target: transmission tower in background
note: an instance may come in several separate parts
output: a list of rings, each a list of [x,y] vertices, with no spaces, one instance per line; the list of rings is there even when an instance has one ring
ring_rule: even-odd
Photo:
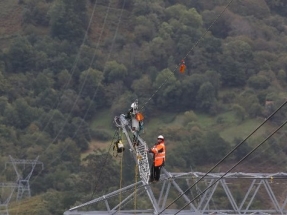
[[[15,159],[10,155],[9,154],[10,161],[8,162],[6,162],[6,166],[8,163],[12,164],[14,169],[17,176],[16,182],[17,186],[17,201],[18,201],[26,197],[31,197],[31,193],[29,181],[36,166],[37,165],[41,165],[42,170],[44,168],[43,163],[39,161],[38,160],[39,156],[34,160]],[[30,168],[30,169],[28,168],[29,166]]]
[[[9,215],[8,205],[9,205],[11,199],[17,185],[16,183],[0,183],[0,215]]]

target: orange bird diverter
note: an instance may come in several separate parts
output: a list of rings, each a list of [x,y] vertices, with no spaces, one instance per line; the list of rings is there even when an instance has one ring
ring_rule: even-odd
[[[182,59],[181,64],[179,68],[179,71],[182,73],[184,73],[186,68],[185,61],[183,60]]]

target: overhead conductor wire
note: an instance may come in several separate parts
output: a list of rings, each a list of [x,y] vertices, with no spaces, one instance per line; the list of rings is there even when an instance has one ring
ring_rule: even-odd
[[[219,161],[208,171],[202,176],[191,186],[185,191],[181,194],[173,201],[167,206],[158,214],[160,214],[168,208],[191,189],[203,179],[210,173],[220,164],[228,157],[237,149],[248,139],[258,130],[269,120],[281,109],[286,105],[287,101],[285,101],[268,117],[253,131],[244,139],[237,145]],[[256,149],[260,146],[267,140],[276,132],[284,126],[287,122],[285,122],[280,126],[270,135],[261,143],[256,147],[254,148]],[[236,166],[242,161],[244,160],[240,160]],[[249,152],[248,154],[247,158],[249,156]],[[252,153],[254,150],[251,151],[251,152]],[[234,167],[231,169],[232,170]],[[244,158],[245,160],[245,157]]]
[[[106,61],[106,62],[110,59],[111,53],[113,49],[113,47],[117,34],[119,26],[119,25],[121,21],[122,14],[125,2],[125,0],[124,1],[123,6],[121,12],[118,23],[115,33],[112,44],[108,57]],[[98,91],[100,83],[100,79],[97,85],[97,87],[94,94],[93,95],[92,99],[88,108],[86,111],[83,119],[85,119],[85,116],[86,118],[88,112],[92,105],[91,104],[91,103],[94,99]],[[78,129],[76,130],[74,135],[73,136],[74,138],[77,133],[83,121],[82,121],[78,127]],[[106,69],[106,68],[105,66],[103,73],[105,73]],[[65,151],[63,150],[60,154],[61,154]],[[52,161],[51,162],[51,163],[55,161],[56,160]],[[94,55],[93,60],[95,56],[96,55]]]
[[[249,138],[260,128],[284,106],[287,102],[286,100],[280,107],[276,110],[262,123],[252,132],[240,143],[225,156],[213,167],[203,176],[198,180],[190,187],[183,193],[172,202],[162,211],[158,214],[161,214],[176,201],[180,198],[187,192],[191,189],[200,181],[205,177],[212,171],[229,156]],[[256,150],[272,136],[284,126],[287,122],[286,120],[284,123],[275,130],[263,141],[245,156],[236,164],[231,168],[222,176],[216,181],[202,192],[199,194],[191,201],[176,213],[177,214],[181,211],[193,201],[196,199],[205,192],[211,187],[219,180],[223,178],[226,174],[232,170]],[[233,1],[234,0],[231,0],[224,9],[213,22],[201,37],[190,50],[185,56],[183,59],[185,59],[190,53],[199,43],[206,34],[208,31],[224,12]],[[142,111],[148,103],[152,98],[167,81],[167,78],[164,83],[160,85],[158,89],[155,92],[142,107]],[[148,185],[144,185],[139,187],[140,188],[147,186]],[[178,67],[174,70],[175,71]]]
[[[80,58],[81,53],[82,51],[82,47],[84,44],[88,36],[88,33],[92,23],[94,15],[98,0],[96,0],[96,1],[93,8],[92,13],[90,17],[90,19],[86,30],[85,33],[84,37],[80,46],[80,48],[76,56],[76,58],[72,67],[70,76],[67,82],[64,86],[62,92],[64,92],[67,88],[70,82],[75,71],[77,65]],[[54,112],[51,116],[43,129],[43,131],[46,129],[53,118],[54,116]],[[58,109],[61,100],[61,96],[60,95],[57,104],[54,109]],[[47,148],[56,140],[54,139],[49,145]],[[67,121],[66,121],[63,126],[63,127],[66,125]],[[74,106],[76,102],[74,102],[73,106],[74,108]],[[61,131],[60,132],[64,129],[63,128],[59,130]],[[63,96],[63,93],[62,94]],[[58,135],[57,136],[58,138]]]
[[[63,130],[63,129],[66,125],[68,121],[67,118],[64,124],[57,134],[56,136],[46,149],[45,149],[43,153],[50,147],[52,143],[54,143],[59,135]],[[99,42],[102,36],[104,27],[105,27],[107,15],[109,10],[109,7],[108,7],[101,32],[97,44],[96,49],[97,49],[99,45]],[[89,26],[87,29],[87,31],[88,31],[91,25],[92,21],[95,11],[97,3],[97,1],[96,0],[94,7],[93,6],[93,11],[90,19]],[[69,113],[69,115],[70,115],[79,97],[80,96],[78,94],[77,98],[73,104],[73,105]],[[32,180],[32,184],[36,179],[43,170],[41,170],[38,174],[36,177],[35,175],[33,182]],[[67,146],[66,146],[57,157],[58,157],[66,150]],[[91,66],[94,60],[95,56],[95,54],[96,50],[95,51],[92,60],[90,64]],[[57,158],[55,159],[53,159],[49,164],[53,163]],[[83,87],[82,85],[80,92],[78,93],[80,94],[83,89]],[[83,84],[84,85],[86,81],[86,76],[83,83]],[[77,132],[79,128],[82,124],[82,121],[77,130]],[[87,114],[88,109],[85,114],[85,118]],[[75,133],[73,137],[74,139],[75,135]],[[83,40],[84,42],[85,40],[85,39]],[[91,106],[90,104],[89,108]],[[86,38],[86,34],[85,37]],[[59,103],[58,104],[59,106]]]
[[[175,213],[176,214],[177,214],[187,207],[187,206],[203,194],[220,180],[225,176],[232,170],[248,157],[250,155],[262,145],[271,137],[277,132],[284,126],[287,124],[287,120],[285,120],[284,123],[283,123],[278,127],[267,137],[260,143],[247,154],[242,158],[234,165],[229,169],[221,176],[212,183],[199,194],[195,197],[188,203],[183,206],[180,210]],[[184,193],[185,193],[190,190],[193,186],[191,186],[191,187],[187,189]],[[166,209],[166,207],[164,210],[159,213],[160,214]],[[174,201],[170,204],[170,205],[174,203]],[[196,184],[198,182],[197,180]]]
[[[125,4],[125,0],[124,0],[120,15],[115,33],[110,51],[108,57],[106,61],[108,61],[111,55],[111,53],[113,49],[114,44],[117,34],[123,11]],[[104,162],[104,165],[101,165],[101,170],[99,171],[100,173],[97,178],[97,180],[95,184],[95,186],[92,193],[91,197],[92,199],[94,195],[97,188],[97,185],[99,181],[100,177],[106,163],[107,158],[112,144],[111,144],[107,153],[106,158]],[[83,120],[85,119],[88,113],[88,112],[92,105],[91,104],[94,99],[96,95],[100,84],[100,79],[98,83],[98,84],[89,106],[85,113]],[[67,148],[69,146],[65,146],[63,150],[48,164],[50,164],[56,161],[60,156]],[[101,32],[100,37],[101,38],[106,21],[108,13],[110,6],[110,4],[109,4],[104,22],[103,27]],[[84,121],[81,121],[81,122],[74,134],[73,136],[74,138],[83,122]],[[96,53],[95,51],[92,60],[93,61],[95,57]],[[99,38],[96,48],[99,46]],[[105,67],[103,72],[104,74],[106,70]],[[93,62],[91,62],[90,65],[91,66]],[[59,131],[58,136],[59,134],[62,131]],[[111,4],[111,1],[110,2]],[[86,78],[85,79],[86,81]],[[82,88],[83,90],[83,87]]]
[[[76,104],[77,103],[84,88],[84,86],[87,80],[87,75],[88,77],[89,72],[88,72],[85,77],[83,83],[77,96],[71,108],[69,114],[68,112],[68,116],[70,116]],[[62,127],[54,138],[50,145],[48,146],[45,151],[49,148],[49,146],[56,141],[59,135],[60,135],[64,128],[67,124],[69,119],[68,118],[70,117],[66,117],[66,119],[63,126]],[[89,23],[85,36],[84,41],[83,41],[84,43],[86,36],[87,38],[89,28],[90,28],[93,18],[96,6],[96,3],[95,3],[91,17]],[[95,55],[94,55],[91,61],[90,65],[92,65],[93,60],[94,62]],[[103,27],[104,29],[106,21],[106,17],[105,16]],[[103,32],[103,30],[102,30],[100,36],[99,40],[98,41],[100,40]],[[109,6],[107,12],[108,13],[110,5]]]
[[[117,27],[115,33],[111,47],[108,57],[106,61],[108,61],[110,59],[111,53],[113,49],[114,44],[118,31],[119,26],[121,21],[123,11],[125,4],[125,0],[124,0],[121,11],[118,23],[117,22]],[[98,178],[95,184],[95,187],[92,194],[91,198],[93,198],[94,195],[96,191],[97,185],[98,185],[101,174],[98,177]],[[92,101],[95,97],[99,87],[99,82],[96,89],[96,90],[92,98]],[[101,172],[103,171],[105,165],[102,165]],[[91,104],[85,114],[85,117],[87,113],[91,106]],[[106,70],[106,67],[104,67],[104,72],[103,70],[104,74]],[[108,157],[108,154],[107,155]]]
[[[211,24],[205,31],[202,35],[196,42],[192,47],[182,59],[183,60],[185,60],[187,57],[202,40],[208,32],[210,29],[217,21],[223,14],[227,8],[228,8],[233,1],[234,0],[230,0],[229,2],[221,12],[214,20]],[[150,97],[143,105],[140,109],[142,111],[143,111],[145,107],[158,92],[166,83],[167,83],[168,79],[167,77],[163,82],[155,91]],[[179,68],[180,64],[179,63],[173,71],[173,74]]]
[[[106,23],[106,22],[110,7],[110,5],[109,3],[104,21],[101,31],[100,36],[97,43],[92,59],[90,63],[90,68],[93,63],[94,59],[95,59],[96,51],[99,45],[99,42],[102,36]],[[90,102],[90,104],[86,111],[82,121],[81,120],[80,124],[76,130],[73,136],[72,135],[72,139],[75,137],[79,129],[87,115],[89,110],[90,110],[91,104],[95,97],[95,95],[97,92],[98,87],[100,82],[100,79],[97,84],[97,87],[94,95]],[[87,79],[89,73],[88,72],[84,79],[84,81],[82,85],[78,95],[69,113],[69,115],[70,115],[74,108],[77,101],[79,100],[81,92],[83,91],[85,83],[86,83]],[[63,129],[68,121],[68,118],[65,122],[65,123],[62,128],[58,133],[52,142],[54,142],[63,130]],[[58,155],[55,159],[50,162],[51,163],[52,163],[59,157]],[[66,147],[65,147],[60,154],[61,155],[66,149]]]
[[[67,83],[65,84],[63,92],[66,89],[69,84],[75,71],[76,67],[77,64],[80,58],[81,53],[82,49],[81,48],[83,44],[84,44],[86,40],[88,35],[88,31],[89,31],[93,18],[95,11],[97,3],[97,0],[96,1],[96,2],[94,5],[90,19],[86,30],[85,33],[84,37],[80,46],[80,48],[79,52],[78,52],[72,68],[71,70],[71,74],[69,79]],[[68,120],[66,120],[62,128],[51,143],[48,146],[45,150],[46,151],[56,139],[62,131],[65,125],[67,124]],[[46,129],[53,118],[54,116],[54,114],[51,115],[53,116],[51,116],[43,129],[43,131]],[[59,106],[60,102],[60,96],[59,99],[57,103],[56,108]],[[43,170],[41,170],[35,178],[34,180],[38,177]],[[17,213],[18,215],[19,209],[19,208],[18,208]],[[76,102],[74,102],[73,106],[74,108],[74,106]],[[70,111],[69,116],[71,113]],[[36,142],[38,139],[37,137]],[[33,184],[33,181],[32,182]]]

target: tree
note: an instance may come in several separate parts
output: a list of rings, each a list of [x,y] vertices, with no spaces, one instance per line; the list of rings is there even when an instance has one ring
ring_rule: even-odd
[[[202,141],[206,149],[206,158],[209,158],[205,161],[208,162],[217,162],[223,157],[226,155],[229,148],[229,143],[224,140],[218,133],[214,132],[208,132],[204,137]]]
[[[197,107],[200,110],[205,112],[209,112],[209,111],[212,106],[216,101],[215,92],[215,90],[213,86],[210,82],[206,82],[201,85],[197,95],[196,97]]]
[[[236,149],[234,153],[235,159],[237,161],[239,161],[241,159],[251,151],[251,148],[246,141],[241,145],[241,146]],[[233,141],[234,142],[236,146],[242,142],[242,139],[241,138],[237,138],[235,137]]]
[[[82,119],[78,117],[76,117],[72,119],[71,125],[69,131],[70,131],[70,135],[69,135],[76,143],[78,148],[82,151],[87,150],[88,148],[88,143],[91,139],[90,140],[89,129],[88,124]]]
[[[33,87],[34,85],[35,94],[37,95],[42,92],[49,88],[53,88],[52,87],[54,83],[54,79],[53,81],[52,77],[49,77],[48,74],[40,73],[39,72],[34,82]]]
[[[25,99],[21,98],[18,99],[17,98],[13,104],[13,107],[14,105],[16,111],[19,118],[19,123],[18,127],[22,129],[27,127],[28,126],[35,120],[43,113],[41,109],[35,108],[30,106]]]
[[[210,29],[210,30],[214,36],[214,37],[221,38],[223,39],[227,37],[231,29],[230,22],[231,18],[235,15],[227,9],[226,9],[222,16],[219,16],[216,22],[216,25],[213,25]],[[206,10],[202,12],[202,16],[204,21],[205,27],[208,28],[222,11],[222,7],[216,7],[215,9],[211,10]]]
[[[221,85],[220,76],[220,74],[215,71],[211,70],[209,70],[205,72],[205,74],[207,78],[207,80],[211,83],[214,88],[214,95],[217,96],[219,90]]]
[[[21,124],[19,116],[17,110],[15,110],[15,108],[10,104],[8,104],[5,108],[3,115],[3,122],[6,124],[4,125],[19,127]]]
[[[33,57],[34,59],[34,51],[32,46],[28,40],[26,38],[22,37],[17,37],[13,42],[9,48],[8,53],[7,51],[8,69],[11,73],[12,72],[16,73],[29,71],[29,70],[33,69],[34,62]]]
[[[2,94],[8,90],[8,87],[9,85],[6,79],[3,75],[0,69],[0,94]]]
[[[53,89],[46,89],[38,95],[38,96],[35,100],[35,105],[38,107],[40,107],[44,109],[42,110],[49,111],[54,108],[57,104],[54,103],[59,101],[58,92]]]
[[[124,80],[127,75],[127,68],[125,67],[126,66],[115,61],[110,61],[106,63],[105,72],[104,71],[105,80],[106,82],[111,83],[121,80]]]
[[[105,191],[108,187],[113,186],[118,183],[119,179],[119,168],[115,161],[112,157],[112,155],[106,152],[100,150],[96,150],[93,154],[89,154],[86,158],[83,159],[83,164],[81,167],[81,180],[79,184],[83,191],[87,192],[91,192],[91,191],[99,193],[100,192]],[[100,187],[100,184],[105,185]],[[104,184],[101,182],[105,182]]]
[[[114,101],[118,99],[121,95],[125,93],[126,89],[122,81],[116,81],[116,82],[109,84],[106,86],[105,87],[105,91],[104,91],[107,102],[110,105],[114,103]]]
[[[246,78],[245,71],[242,69],[240,69],[240,64],[232,59],[230,56],[224,56],[226,57],[222,65],[222,67],[220,71],[221,76],[221,80],[223,84],[223,85],[231,87],[239,87],[244,85],[246,80]]]
[[[153,86],[155,90],[159,89],[159,96],[156,97],[156,103],[158,107],[162,107],[163,106],[167,109],[172,109],[177,108],[180,106],[179,99],[180,93],[181,95],[180,83],[181,82],[177,81],[173,73],[168,69],[163,69],[157,76]]]
[[[269,87],[270,86],[270,82],[268,78],[266,76],[260,75],[254,75],[250,77],[247,82],[249,86],[255,89],[265,89]]]
[[[179,21],[185,25],[195,28],[197,28],[201,26],[202,24],[202,19],[200,13],[199,15],[195,8],[187,9],[187,7],[181,4],[177,4],[166,8],[167,18],[168,20],[173,19],[179,20]]]
[[[46,26],[46,28],[49,24],[49,21],[47,15],[48,10],[49,6],[44,0],[30,0],[32,1],[27,1],[29,2],[25,4],[25,9],[23,16],[23,21],[28,24],[29,23],[33,24],[34,25],[39,25]]]
[[[55,84],[57,88],[58,89],[62,89],[69,88],[73,87],[73,80],[71,76],[68,71],[68,70],[64,69],[66,70],[63,70],[57,74],[56,82]]]
[[[188,111],[184,112],[184,121],[183,123],[185,126],[189,124],[190,126],[191,124],[192,123],[197,121],[197,115],[191,110],[192,111]]]
[[[82,98],[73,90],[69,90],[71,89],[64,91],[59,104],[59,109],[64,113],[72,114],[74,116],[79,116],[81,113],[81,107],[84,102]]]
[[[250,117],[254,117],[253,118],[261,115],[262,113],[263,107],[258,103],[253,103],[249,109],[248,108],[248,113]]]
[[[101,89],[103,78],[103,73],[100,71],[95,69],[89,68],[89,69],[84,71],[80,74],[80,78],[79,93],[80,91],[83,97],[89,96],[91,98],[93,98],[94,94]]]
[[[150,18],[151,17],[145,16],[138,16],[137,18],[136,16],[135,25],[136,25],[134,31],[135,36],[135,40],[138,44],[142,44],[144,40],[145,41],[149,41],[153,38],[156,33],[156,29],[155,25]]]
[[[283,0],[275,0],[277,1],[271,0],[266,0],[267,5],[268,5],[272,12],[277,13],[284,17],[285,15],[286,17],[287,11],[287,2]]]
[[[234,12],[243,16],[254,16],[258,18],[258,19],[262,19],[267,17],[270,16],[270,11],[267,4],[266,5],[266,0],[255,0],[251,1],[245,0],[240,1],[234,2],[234,4],[230,5],[230,9]]]
[[[236,104],[232,106],[232,110],[235,112],[235,116],[241,121],[243,121],[245,118],[245,109],[241,106],[237,104]]]
[[[237,40],[228,43],[224,46],[222,58],[221,77],[223,84],[236,87],[244,85],[247,77],[247,71],[253,69],[252,61],[253,57],[252,50],[251,46],[247,43],[243,41]]]
[[[181,110],[186,110],[195,109],[197,105],[197,98],[198,92],[201,86],[205,81],[206,83],[206,77],[205,75],[197,74],[193,74],[193,75],[186,77],[180,84],[179,88],[181,91],[181,95],[180,93],[178,101],[180,101],[180,104]]]
[[[148,98],[152,93],[152,82],[149,76],[145,75],[144,74],[141,78],[133,81],[132,88],[137,96],[140,98]]]
[[[85,32],[87,24],[87,18],[85,1],[71,0],[57,0],[51,9],[48,13],[50,17],[51,33],[52,37],[58,38],[62,40],[67,40],[71,42],[80,43],[83,39]]]

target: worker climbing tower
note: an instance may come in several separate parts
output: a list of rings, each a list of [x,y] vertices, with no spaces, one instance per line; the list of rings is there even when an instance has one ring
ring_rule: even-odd
[[[167,196],[171,185],[176,189],[176,192],[182,194],[183,198],[186,203],[191,201],[175,181],[170,173],[164,168],[162,170],[162,180],[169,180],[168,184],[164,183],[161,194],[159,199],[155,198],[154,194],[149,182],[150,173],[150,169],[148,159],[148,146],[146,142],[140,137],[140,134],[143,129],[143,122],[144,116],[139,110],[138,100],[137,100],[131,104],[131,107],[127,114],[122,114],[114,118],[114,122],[117,128],[125,135],[129,148],[129,150],[132,154],[138,168],[141,181],[135,183],[124,188],[122,188],[117,191],[110,193],[110,195],[101,197],[80,205],[72,208],[64,214],[74,214],[80,208],[93,204],[97,202],[105,201],[109,215],[117,212],[120,208],[132,199],[142,190],[146,192],[153,207],[154,214],[158,214],[165,204]],[[113,208],[111,209],[109,204],[108,199],[116,195],[127,192],[128,192],[135,187],[139,187],[142,189],[135,189],[132,194],[129,195]],[[190,203],[190,209],[194,211],[196,210],[194,206]],[[117,140],[116,143],[121,143],[123,140]],[[99,214],[105,214],[102,210]]]
[[[143,123],[143,115],[139,112],[138,105],[138,101],[136,100],[133,104],[132,102],[131,108],[129,111],[127,115],[123,114],[120,115],[115,117],[114,121],[117,127],[121,129],[124,135],[125,135],[131,151],[133,152],[133,154],[135,161],[138,166],[140,175],[140,177],[143,181],[144,184],[148,184],[149,177],[150,175],[150,171],[147,152],[148,151],[148,147],[146,143],[142,139],[139,134],[142,129]],[[133,135],[132,140],[131,137],[130,139],[129,132]]]

